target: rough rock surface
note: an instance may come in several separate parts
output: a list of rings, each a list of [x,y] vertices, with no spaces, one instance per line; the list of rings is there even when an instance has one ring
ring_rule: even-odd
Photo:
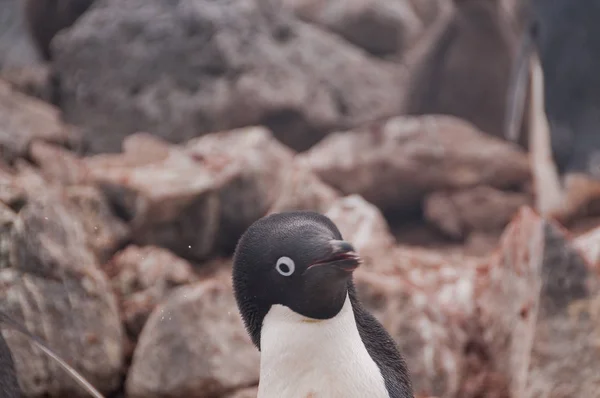
[[[281,141],[296,149],[306,149],[333,129],[343,128],[364,121],[397,114],[402,107],[403,70],[395,65],[369,58],[364,52],[336,36],[298,19],[275,2],[252,0],[222,2],[190,0],[167,2],[156,0],[101,0],[70,28],[55,37],[55,66],[61,81],[61,103],[68,121],[81,126],[92,151],[118,151],[125,136],[140,131],[147,131],[173,142],[180,142],[208,132],[258,124],[270,127]]]
[[[257,384],[259,373],[259,352],[252,344],[245,330],[236,306],[229,278],[219,278],[179,288],[162,304],[154,310],[142,332],[134,356],[127,382],[127,394],[133,398],[174,398],[184,397],[205,398],[221,396],[236,389]]]
[[[531,361],[528,395],[533,398],[551,397],[562,398],[595,395],[600,388],[600,349],[598,345],[600,310],[600,286],[596,264],[587,262],[586,257],[577,247],[569,244],[565,232],[549,224],[546,232],[548,239],[544,262],[543,285]]]
[[[12,229],[4,228],[3,233],[12,233],[9,245],[5,236],[3,250],[9,249],[10,253],[3,253],[2,257],[9,262],[10,267],[0,270],[0,304],[2,309],[24,324],[29,331],[41,337],[67,361],[86,376],[92,384],[105,393],[115,390],[118,386],[122,364],[122,328],[115,298],[106,277],[99,269],[94,253],[86,244],[85,228],[66,199],[48,189],[43,197],[29,198],[26,205],[15,215]],[[21,387],[26,397],[43,396],[54,396],[84,397],[88,395],[50,359],[36,348],[20,334],[8,330],[3,332],[13,353]]]
[[[335,191],[323,183],[307,168],[294,162],[294,152],[276,141],[268,130],[257,126],[212,134],[190,141],[185,147],[172,145],[148,134],[133,134],[124,142],[124,154],[106,154],[85,158],[85,164],[91,180],[98,184],[129,222],[135,242],[142,245],[156,245],[168,248],[182,257],[202,260],[219,250],[231,251],[240,235],[251,223],[270,212],[299,209],[324,210],[338,196]]]
[[[111,281],[113,289],[116,293],[119,300],[121,314],[127,332],[131,338],[137,338],[150,314],[159,303],[164,300],[176,287],[195,282],[197,278],[193,271],[191,264],[162,248],[151,246],[142,247],[131,245],[114,256],[111,261],[103,267]]]
[[[302,162],[310,167],[322,180],[346,194],[358,193],[368,201],[385,210],[409,208],[418,205],[428,193],[448,189],[463,189],[485,184],[500,189],[521,186],[531,179],[527,155],[517,147],[481,133],[470,124],[450,116],[425,116],[421,117],[398,117],[357,130],[331,134],[316,146],[300,156]]]
[[[4,162],[13,162],[16,158],[25,156],[31,143],[36,140],[50,142],[69,147],[78,147],[80,138],[77,130],[61,122],[59,110],[42,101],[27,96],[12,89],[9,84],[0,79],[0,138],[0,156]]]
[[[521,390],[526,382],[528,357],[534,330],[534,312],[523,318],[520,309],[537,300],[536,290],[531,288],[536,282],[541,283],[539,276],[542,263],[543,244],[542,221],[531,212],[524,212],[507,230],[497,256],[484,262],[473,258],[444,256],[436,252],[411,248],[379,246],[391,238],[381,215],[376,208],[354,195],[340,200],[327,213],[339,226],[344,238],[357,243],[357,249],[366,263],[356,271],[356,282],[360,297],[396,340],[407,359],[417,393],[424,396],[463,397],[477,397],[484,393],[491,397],[506,397],[507,391]],[[530,246],[522,246],[523,236],[531,238]]]
[[[491,234],[500,234],[516,213],[521,206],[532,205],[532,198],[525,193],[519,192],[506,192],[487,186],[478,186],[473,188],[454,192],[442,191],[433,193],[426,198],[423,205],[425,218],[450,237],[458,239],[463,239],[473,232],[481,232]]]

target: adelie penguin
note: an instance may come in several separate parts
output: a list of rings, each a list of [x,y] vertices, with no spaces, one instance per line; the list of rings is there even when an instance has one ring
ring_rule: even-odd
[[[414,398],[407,366],[395,343],[383,327],[361,304],[356,294],[352,276],[361,261],[351,244],[344,241],[336,225],[326,216],[312,212],[288,212],[270,215],[254,222],[240,238],[234,254],[233,283],[237,304],[249,335],[261,353],[258,398]]]

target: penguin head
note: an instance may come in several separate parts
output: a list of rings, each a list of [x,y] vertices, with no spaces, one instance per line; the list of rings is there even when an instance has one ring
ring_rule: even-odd
[[[255,345],[260,348],[260,331],[263,319],[273,305],[283,305],[302,316],[316,320],[328,319],[336,316],[343,307],[352,278],[352,273],[360,265],[360,259],[350,243],[343,241],[340,231],[330,219],[318,213],[305,211],[295,211],[269,215],[253,223],[240,238],[235,251],[233,269],[233,286],[238,308]]]

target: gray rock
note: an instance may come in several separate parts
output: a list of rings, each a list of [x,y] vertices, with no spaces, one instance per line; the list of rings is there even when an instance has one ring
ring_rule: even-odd
[[[253,0],[235,0],[224,2],[204,0],[183,0],[175,2],[156,0],[100,0],[69,29],[58,34],[54,40],[55,59],[54,66],[60,76],[62,103],[66,120],[82,127],[93,152],[118,151],[124,136],[143,130],[174,142],[181,142],[205,133],[250,125],[266,125],[284,143],[298,150],[307,149],[331,130],[398,113],[402,107],[402,88],[405,73],[398,66],[369,58],[364,52],[332,34],[299,20],[272,2]]]
[[[229,273],[222,277],[179,288],[162,304],[154,310],[142,332],[128,376],[126,387],[128,396],[132,398],[177,398],[181,397],[206,398],[221,396],[239,388],[257,384],[259,375],[259,352],[252,344],[245,330],[237,309],[232,292]]]
[[[123,363],[122,328],[116,300],[106,277],[100,270],[93,252],[87,247],[85,229],[68,203],[52,190],[48,189],[43,197],[31,198],[18,214],[11,232],[12,238],[9,255],[11,267],[0,270],[0,306],[26,327],[31,332],[39,336],[65,360],[84,375],[94,386],[104,393],[114,391],[118,386]],[[8,330],[3,333],[12,351],[21,387],[26,397],[51,396],[88,397],[87,393],[53,361],[18,333]]]

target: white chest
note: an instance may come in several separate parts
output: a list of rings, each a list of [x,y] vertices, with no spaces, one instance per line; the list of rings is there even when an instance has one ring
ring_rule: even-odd
[[[322,321],[311,321],[283,306],[273,306],[264,319],[261,334],[261,362],[258,398],[389,398],[382,375],[363,344],[357,329],[350,301],[347,297],[343,308],[337,316],[331,319]]]

